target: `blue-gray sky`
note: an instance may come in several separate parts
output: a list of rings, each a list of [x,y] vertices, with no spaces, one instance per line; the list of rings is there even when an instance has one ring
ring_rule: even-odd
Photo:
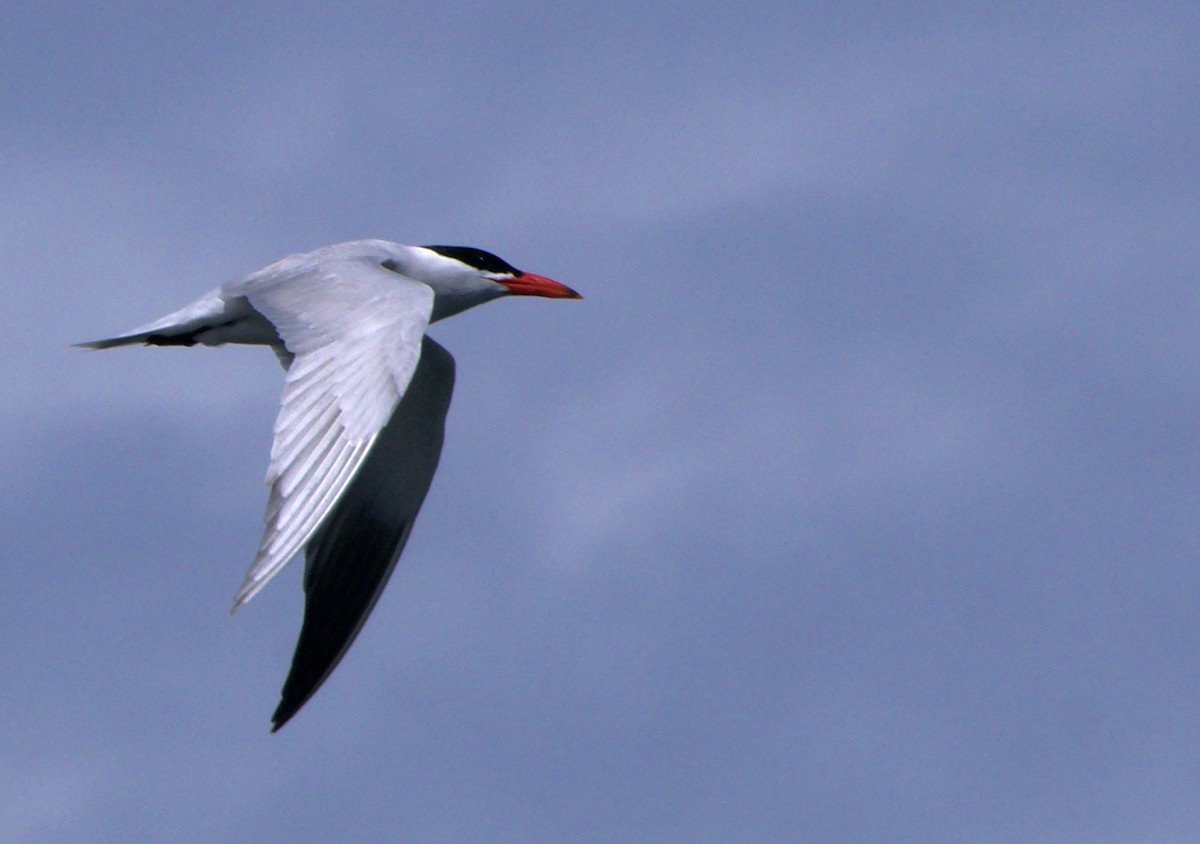
[[[105,4],[7,3],[0,13],[0,245],[5,404],[0,412],[5,588],[0,591],[0,828],[6,841],[684,842],[1183,842],[1200,838],[1200,437],[1200,252],[1200,15],[1195,4],[741,4],[607,3],[602,10],[547,3]],[[259,537],[266,458],[282,373],[264,349],[74,351],[67,344],[129,329],[283,254],[361,237],[479,246],[582,291],[585,302],[501,301],[433,328],[457,358],[459,377],[441,469],[401,565],[360,639],[327,685],[279,735],[266,732],[301,619],[298,565],[231,619],[226,611]]]

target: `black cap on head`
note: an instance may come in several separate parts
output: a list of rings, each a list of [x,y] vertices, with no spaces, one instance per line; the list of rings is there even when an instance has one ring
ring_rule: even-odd
[[[437,245],[428,245],[423,247],[436,252],[442,255],[459,261],[484,272],[499,274],[507,274],[518,277],[523,273],[494,254],[472,247]]]

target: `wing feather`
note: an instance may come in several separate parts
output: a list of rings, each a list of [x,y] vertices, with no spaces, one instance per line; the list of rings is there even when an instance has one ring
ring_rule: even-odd
[[[454,367],[452,355],[430,338],[425,336],[419,365],[406,393],[379,434],[369,456],[306,548],[304,621],[278,707],[273,716],[273,730],[279,729],[298,711],[328,677],[354,641],[383,590],[404,547],[435,472],[441,451],[445,419],[453,389]]]
[[[351,482],[404,393],[419,363],[422,337],[432,311],[433,293],[430,287],[382,268],[375,261],[347,259],[265,276],[255,274],[226,288],[226,295],[243,297],[274,326],[292,359],[286,377],[266,479],[271,488],[259,548],[234,601],[234,609],[247,601],[309,542]]]

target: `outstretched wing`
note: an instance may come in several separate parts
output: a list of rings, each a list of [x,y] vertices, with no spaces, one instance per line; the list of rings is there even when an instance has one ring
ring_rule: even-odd
[[[263,537],[245,580],[234,599],[234,610],[248,600],[314,537],[354,478],[409,385],[421,355],[422,338],[432,310],[433,291],[424,284],[392,272],[368,259],[349,259],[310,265],[274,266],[221,289],[225,297],[242,297],[274,326],[287,351],[280,358],[289,362],[266,481],[270,487]]]
[[[353,642],[383,590],[402,551],[435,472],[442,447],[445,419],[454,387],[454,357],[429,337],[424,337],[419,364],[405,394],[371,448],[368,457],[306,549],[305,602],[304,621],[289,674],[272,720],[272,732],[283,726],[321,686]]]

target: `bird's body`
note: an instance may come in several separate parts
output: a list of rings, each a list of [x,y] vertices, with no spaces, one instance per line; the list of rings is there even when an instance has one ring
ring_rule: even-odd
[[[468,247],[406,246],[376,239],[339,244],[286,258],[226,284],[173,314],[117,337],[81,344],[95,350],[123,345],[256,344],[273,348],[287,372],[266,481],[270,488],[263,537],[244,582],[233,601],[236,610],[302,549],[306,554],[304,624],[272,729],[278,729],[312,696],[350,646],[383,589],[408,536],[436,469],[454,378],[454,358],[424,333],[429,323],[508,294],[580,299],[577,293],[553,280],[517,270],[492,254]]]

